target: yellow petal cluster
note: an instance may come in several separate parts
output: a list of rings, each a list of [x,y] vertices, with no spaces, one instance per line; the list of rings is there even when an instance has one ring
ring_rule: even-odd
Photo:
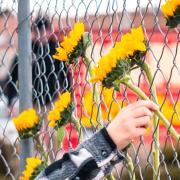
[[[133,56],[135,52],[139,51],[141,52],[145,52],[146,50],[145,40],[143,31],[141,27],[137,27],[139,28],[133,28],[130,33],[126,33],[122,38],[121,41],[116,43],[115,48],[117,48],[120,56],[120,58],[128,58]]]
[[[161,6],[161,10],[166,18],[173,16],[178,6],[180,6],[180,0],[167,0],[166,3]]]
[[[24,130],[28,128],[32,128],[38,124],[39,124],[39,118],[35,110],[33,109],[30,109],[26,110],[21,113],[20,114],[19,116],[13,119],[13,121],[15,125],[16,128],[19,132]]]
[[[53,58],[59,60],[63,61],[67,61],[68,59],[68,55],[73,52],[76,47],[81,39],[83,35],[84,31],[84,24],[79,22],[75,24],[73,29],[69,32],[68,36],[65,36],[63,42],[61,42],[60,46],[61,46],[60,48],[56,48],[57,52],[57,54],[53,55]]]
[[[49,126],[54,127],[56,125],[56,121],[60,120],[61,118],[61,113],[67,108],[71,101],[71,94],[70,92],[66,92],[59,96],[59,99],[55,102],[54,107],[54,109],[50,111],[49,111],[48,115],[48,119],[50,122],[49,121]]]
[[[19,180],[29,180],[31,177],[35,169],[40,165],[41,165],[42,161],[37,157],[30,157],[32,158],[27,158],[26,161],[26,168],[23,172],[22,174],[24,175],[20,177]]]
[[[94,78],[91,78],[91,82],[94,82],[103,81],[103,80],[107,75],[107,74],[111,72],[114,67],[116,67],[117,63],[119,60],[123,60],[131,57],[138,51],[145,52],[146,50],[145,40],[143,31],[141,27],[137,27],[139,28],[135,28],[131,29],[131,32],[126,34],[122,37],[121,41],[116,43],[114,48],[111,49],[109,53],[101,58],[98,62],[98,66],[93,69]]]

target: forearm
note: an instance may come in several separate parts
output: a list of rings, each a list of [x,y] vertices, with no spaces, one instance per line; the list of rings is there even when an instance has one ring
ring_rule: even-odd
[[[61,160],[55,162],[45,169],[36,179],[46,179],[50,180],[57,179],[95,179],[93,178],[99,179],[110,172],[114,164],[118,163],[119,162],[123,159],[123,153],[121,156],[117,151],[116,146],[108,134],[105,128],[103,128],[98,132],[92,136],[92,137],[80,144],[76,150],[72,151],[67,154],[65,154]]]

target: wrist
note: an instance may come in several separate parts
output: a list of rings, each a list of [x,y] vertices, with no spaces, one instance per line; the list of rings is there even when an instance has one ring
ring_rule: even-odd
[[[111,124],[108,125],[106,129],[109,136],[112,140],[116,146],[118,150],[123,150],[128,145],[130,141],[127,139],[125,134],[124,134],[120,131],[113,130],[115,129],[111,127]],[[118,131],[118,135],[117,133]]]

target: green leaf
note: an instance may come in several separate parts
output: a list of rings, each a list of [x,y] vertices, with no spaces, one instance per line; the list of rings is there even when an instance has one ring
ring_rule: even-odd
[[[64,137],[65,132],[65,128],[66,127],[62,126],[58,128],[57,133],[58,146],[59,148],[61,144]]]

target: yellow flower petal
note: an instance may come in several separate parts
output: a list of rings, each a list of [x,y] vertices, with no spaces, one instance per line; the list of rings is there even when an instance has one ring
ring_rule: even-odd
[[[19,178],[21,180],[29,180],[31,177],[35,169],[40,165],[41,165],[42,161],[37,157],[30,157],[32,158],[27,158],[26,161],[26,169],[21,173],[24,175]]]
[[[59,60],[63,61],[67,61],[68,60],[68,56],[72,53],[77,46],[81,39],[84,33],[84,24],[82,23],[76,23],[74,26],[74,27],[69,33],[67,37],[66,35],[60,45],[62,46],[60,48],[56,48],[57,52],[57,54],[53,55],[53,58]]]
[[[54,105],[54,109],[50,111],[49,111],[48,115],[48,119],[50,122],[49,121],[49,126],[54,127],[55,127],[57,121],[61,120],[61,114],[65,109],[66,108],[68,107],[71,102],[71,93],[67,91],[67,92],[64,93],[60,95],[58,100],[56,101]]]
[[[57,59],[63,61],[67,61],[68,60],[68,56],[66,51],[62,48],[56,48],[56,49],[58,53],[54,55],[53,56],[54,59]]]
[[[178,0],[167,0],[166,3],[161,6],[161,10],[166,18],[173,16],[178,6],[180,6],[180,1]]]
[[[27,110],[26,110],[19,114],[19,116],[13,119],[13,123],[14,123],[17,130],[20,131],[21,131],[28,128],[32,128],[38,124],[39,122],[39,118],[35,110],[33,109],[29,109]]]

